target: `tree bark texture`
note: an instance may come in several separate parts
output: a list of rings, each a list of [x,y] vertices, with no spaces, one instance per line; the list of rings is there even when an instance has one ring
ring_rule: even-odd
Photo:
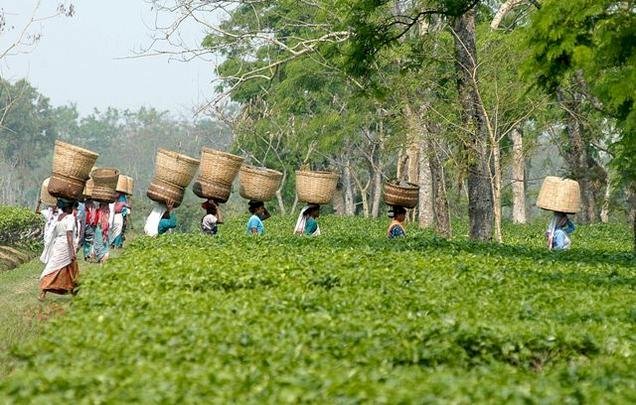
[[[429,153],[427,153],[427,143],[424,139],[419,142],[419,182],[418,219],[418,223],[421,228],[431,228],[435,224],[435,220],[433,202],[433,182],[431,166],[429,160]]]
[[[510,134],[512,145],[512,192],[513,196],[512,207],[512,219],[514,224],[524,224],[527,222],[526,213],[525,178],[525,161],[524,157],[522,133],[518,128],[514,128]]]
[[[495,14],[491,23],[491,29],[498,29],[503,19],[512,9],[525,2],[527,0],[508,0],[503,3]]]
[[[449,239],[452,235],[452,230],[445,178],[443,163],[439,149],[433,141],[429,138],[427,144],[429,163],[431,174],[431,183],[433,194],[433,212],[436,232],[441,236]]]
[[[343,176],[344,200],[344,214],[347,216],[353,216],[355,213],[355,201],[352,177],[350,164],[350,160],[347,158],[344,163],[343,172]]]
[[[488,136],[483,113],[475,86],[477,70],[477,62],[475,28],[475,14],[474,9],[455,19],[454,25],[455,37],[455,49],[457,84],[463,126],[472,133],[465,146],[468,150],[469,159],[468,166],[468,212],[470,227],[470,238],[479,241],[488,241],[492,239],[493,223],[493,209],[491,176],[488,155]]]
[[[565,126],[568,138],[568,151],[564,154],[564,158],[568,165],[574,179],[579,182],[581,194],[581,212],[578,219],[582,223],[593,223],[596,219],[596,210],[593,190],[593,186],[588,168],[589,160],[587,150],[587,145],[584,139],[584,133],[585,129],[580,117],[581,117],[580,105],[582,101],[581,96],[575,92],[570,96],[565,94],[564,90],[560,88],[556,92],[558,100],[565,112]]]

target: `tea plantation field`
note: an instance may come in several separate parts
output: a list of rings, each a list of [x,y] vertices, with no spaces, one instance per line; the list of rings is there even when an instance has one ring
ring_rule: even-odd
[[[544,251],[543,224],[506,229],[506,246],[472,244],[460,236],[449,243],[412,228],[407,239],[390,241],[384,237],[386,222],[326,217],[321,219],[322,236],[315,239],[290,236],[294,218],[273,218],[266,222],[268,234],[262,238],[245,237],[243,218],[222,226],[218,238],[189,234],[136,239],[121,256],[104,267],[83,273],[81,291],[66,314],[51,322],[39,339],[12,349],[20,364],[10,376],[0,382],[0,403],[108,403],[119,402],[170,403],[262,403],[314,402],[318,403],[401,402],[632,403],[636,401],[636,264],[631,253],[631,236],[626,225],[580,227],[575,234],[572,251],[557,254]]]

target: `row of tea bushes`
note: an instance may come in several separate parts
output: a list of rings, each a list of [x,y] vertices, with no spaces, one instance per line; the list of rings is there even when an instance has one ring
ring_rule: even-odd
[[[0,206],[0,270],[10,269],[30,259],[42,246],[42,236],[43,224],[41,216],[25,208],[5,206]]]
[[[262,239],[245,236],[243,220],[229,221],[217,237],[179,233],[154,239],[142,237],[133,241],[122,255],[99,270],[82,274],[81,290],[68,313],[51,324],[40,339],[13,351],[24,364],[0,384],[0,402],[35,403],[77,402],[96,403],[140,402],[145,403],[359,403],[470,402],[515,403],[626,403],[636,390],[633,326],[636,320],[635,273],[629,233],[625,226],[580,226],[572,251],[555,254],[544,249],[543,224],[506,228],[509,245],[485,245],[459,240],[445,241],[410,227],[407,239],[390,241],[384,236],[386,222],[325,216],[321,218],[322,235],[316,239],[291,236],[293,218],[275,217],[267,221],[268,232]]]

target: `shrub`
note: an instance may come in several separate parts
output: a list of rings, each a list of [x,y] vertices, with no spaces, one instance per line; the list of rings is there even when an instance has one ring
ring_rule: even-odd
[[[620,226],[581,227],[574,236],[572,252],[550,253],[543,248],[543,225],[508,227],[509,245],[483,245],[463,240],[445,241],[411,228],[407,239],[389,241],[384,237],[386,222],[326,217],[320,219],[323,235],[317,238],[292,237],[293,218],[273,218],[266,222],[267,235],[260,238],[245,236],[244,217],[222,226],[217,238],[196,234],[172,234],[154,239],[143,237],[132,242],[122,256],[101,269],[82,275],[81,290],[68,313],[52,323],[38,341],[17,348],[14,353],[24,365],[0,385],[0,397],[20,403],[76,401],[92,403],[133,402],[195,403],[208,402],[307,402],[330,403],[385,402],[626,402],[635,389],[634,334],[634,265],[628,231]]]

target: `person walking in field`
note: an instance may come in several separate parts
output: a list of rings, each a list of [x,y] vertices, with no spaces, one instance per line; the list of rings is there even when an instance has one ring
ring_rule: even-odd
[[[553,217],[548,226],[546,233],[547,244],[549,250],[568,250],[571,245],[570,235],[574,232],[576,228],[574,224],[565,213],[555,212]]]
[[[112,205],[111,209],[114,209],[113,225],[111,235],[111,248],[122,248],[125,238],[126,221],[130,210],[130,205],[127,196],[123,193],[119,193],[116,202]]]
[[[309,204],[301,210],[298,217],[294,231],[296,235],[316,236],[320,236],[320,229],[317,220],[320,215],[320,205],[314,204]]]
[[[77,247],[75,244],[75,236],[77,225],[76,219],[73,212],[75,202],[61,199],[59,199],[57,205],[61,212],[54,222],[45,242],[45,247],[40,259],[46,266],[41,274],[39,283],[40,293],[38,297],[39,300],[44,300],[47,292],[51,292],[57,294],[66,294],[73,291],[77,284],[77,280],[79,273],[79,269],[76,259]]]
[[[93,247],[94,257],[97,262],[103,264],[108,260],[110,243],[109,234],[112,222],[112,213],[108,203],[104,202],[100,202],[97,211],[96,223],[94,236]]]
[[[219,207],[213,199],[209,199],[201,205],[204,210],[206,210],[206,215],[202,218],[201,223],[201,229],[204,234],[211,235],[216,235],[218,232],[218,224],[222,223],[221,214]]]
[[[406,232],[403,224],[405,220],[406,216],[406,208],[399,206],[394,206],[389,212],[389,216],[392,220],[387,230],[387,234],[388,238],[393,239],[407,236],[406,235]]]
[[[174,201],[167,201],[165,205],[161,203],[155,203],[151,212],[148,216],[145,223],[144,230],[145,234],[149,236],[157,236],[166,233],[177,226],[177,219],[173,212],[174,208]]]
[[[265,229],[263,223],[263,221],[270,217],[270,215],[263,202],[259,201],[249,201],[248,205],[249,212],[252,214],[247,223],[247,233],[250,235],[265,235]]]
[[[98,215],[98,207],[94,201],[88,198],[85,202],[86,221],[84,228],[83,242],[82,247],[84,259],[86,261],[94,260],[94,241]]]

